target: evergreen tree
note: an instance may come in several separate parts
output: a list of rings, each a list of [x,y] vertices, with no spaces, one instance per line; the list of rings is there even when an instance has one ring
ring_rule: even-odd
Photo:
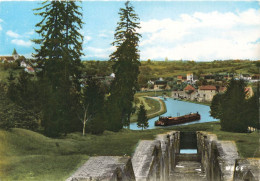
[[[226,131],[242,132],[246,132],[248,127],[248,118],[246,112],[246,102],[245,95],[246,97],[245,86],[245,82],[242,80],[236,80],[232,79],[229,83],[227,89],[227,90],[223,96],[222,102],[221,105],[222,114],[221,119],[221,128]]]
[[[145,108],[143,104],[141,104],[139,108],[138,114],[137,125],[137,126],[142,128],[142,130],[147,128],[149,127],[147,115]]]
[[[45,128],[45,133],[50,136],[56,136],[60,133],[65,133],[76,130],[81,125],[75,114],[77,109],[79,108],[79,102],[80,86],[79,79],[81,74],[80,69],[81,65],[80,58],[82,54],[82,42],[83,38],[79,31],[82,27],[82,14],[79,10],[80,8],[75,1],[65,1],[48,1],[44,2],[42,7],[34,10],[38,11],[37,15],[41,16],[42,20],[35,26],[39,28],[36,32],[42,37],[33,41],[40,46],[39,48],[35,48],[36,53],[34,55],[39,66],[42,70],[38,75],[41,83],[43,100],[42,104],[43,110],[43,124]]]
[[[138,87],[137,78],[138,78],[140,62],[139,61],[139,53],[138,49],[139,38],[142,36],[136,30],[140,28],[139,25],[139,19],[134,9],[130,4],[128,0],[125,4],[125,8],[121,8],[119,12],[120,18],[114,37],[115,41],[111,44],[116,47],[116,51],[110,55],[110,60],[114,62],[113,69],[114,74],[115,72],[115,78],[111,86],[111,94],[109,98],[110,104],[116,106],[118,111],[115,112],[120,112],[119,116],[111,115],[115,118],[120,118],[118,119],[112,119],[108,118],[111,122],[108,124],[114,128],[108,128],[114,131],[118,131],[120,129],[124,126],[129,126],[130,122],[130,116],[133,111],[133,105],[134,95]]]

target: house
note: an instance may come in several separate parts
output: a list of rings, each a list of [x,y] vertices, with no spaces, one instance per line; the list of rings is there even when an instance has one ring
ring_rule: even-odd
[[[179,75],[177,77],[177,84],[181,84],[182,82],[186,82],[187,80],[187,78],[185,76]]]
[[[179,75],[177,77],[177,84],[181,84],[182,82],[182,77],[183,76]]]
[[[29,73],[34,73],[35,71],[32,67],[28,66],[24,69],[24,70]]]
[[[217,90],[216,86],[210,85],[206,85],[204,86],[200,86],[198,90],[198,94],[197,99],[199,102],[206,102],[204,101],[208,102],[212,101],[212,100],[214,96],[217,92]]]
[[[20,64],[21,67],[27,67],[29,65],[23,60]]]
[[[11,63],[15,62],[15,60],[13,56],[0,56],[0,61],[3,63],[7,62],[5,63]]]
[[[187,85],[184,89],[184,91],[188,94],[189,94],[195,91],[196,90],[193,86],[189,85]]]
[[[215,82],[215,76],[213,75],[205,75],[204,78],[207,82]]]
[[[156,80],[154,83],[154,90],[163,90],[167,88],[167,81],[161,80]]]
[[[241,74],[240,76],[240,80],[241,79],[248,81],[252,79],[252,77],[248,74]]]
[[[194,79],[193,78],[193,73],[187,73],[186,78],[187,76],[187,82],[192,83]]]
[[[184,89],[184,94],[185,92],[184,97],[187,99],[192,100],[196,100],[197,98],[197,90],[191,85],[187,85]]]

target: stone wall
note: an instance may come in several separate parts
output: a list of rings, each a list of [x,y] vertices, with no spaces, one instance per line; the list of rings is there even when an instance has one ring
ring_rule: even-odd
[[[161,134],[157,136],[155,140],[141,140],[138,145],[131,159],[130,157],[108,156],[104,156],[92,157],[82,166],[70,177],[65,181],[78,181],[82,180],[87,181],[93,180],[112,181],[117,181],[115,180],[123,181],[127,180],[146,181],[158,180],[163,181],[169,180],[170,173],[172,172],[175,166],[176,162],[175,153],[179,153],[179,145],[180,133],[177,131],[173,131],[166,134]]]
[[[190,163],[186,165],[188,169],[191,169],[189,164],[193,161],[200,165],[200,160],[203,174],[205,173],[203,180],[212,181],[255,181],[260,180],[260,159],[241,159],[239,157],[235,143],[231,141],[219,141],[216,136],[216,135],[205,132],[196,132],[197,140],[197,154],[180,154],[180,131],[173,131],[166,134],[157,135],[156,140],[141,140],[138,144],[136,149],[132,157],[123,156],[104,156],[92,157],[70,177],[66,181],[77,181],[81,180],[88,181],[92,180],[127,181],[133,180],[140,181],[166,181],[175,179],[179,179],[173,174],[177,167],[175,167],[177,163],[190,161]],[[180,178],[187,180],[184,173]]]
[[[132,162],[134,170],[136,180],[138,181],[155,180],[159,180],[163,181],[165,180],[169,180],[170,173],[172,172],[176,164],[175,159],[175,153],[179,153],[179,140],[180,136],[178,131],[174,131],[167,134],[161,134],[157,136],[155,140],[144,140],[140,141],[134,153],[132,158]]]
[[[236,165],[235,169],[236,169],[234,177],[234,181],[259,181],[260,179],[260,159],[258,158],[252,158],[248,159],[240,159],[236,160]]]
[[[90,157],[90,159],[82,166],[70,177],[65,181],[88,181],[92,180],[113,181],[121,181],[119,180],[134,181],[135,177],[130,157],[110,156],[98,156],[96,157]]]
[[[216,136],[216,135],[205,132],[197,132],[197,140],[198,154],[201,155],[201,161],[203,172],[204,170],[206,174],[207,180],[212,181],[231,181],[235,180],[239,181],[246,180],[259,180],[259,170],[260,172],[259,163],[259,159],[243,159],[241,160],[238,154],[235,142],[231,141],[219,141]]]

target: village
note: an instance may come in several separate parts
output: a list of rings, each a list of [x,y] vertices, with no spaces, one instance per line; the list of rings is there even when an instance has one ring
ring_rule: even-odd
[[[147,87],[144,87],[140,90],[145,91],[172,91],[172,97],[176,99],[183,99],[193,101],[202,102],[206,102],[210,103],[215,95],[218,93],[224,93],[227,88],[227,81],[232,79],[232,78],[236,80],[241,79],[249,83],[249,87],[246,87],[247,96],[250,97],[253,95],[253,91],[252,86],[250,86],[250,83],[254,83],[259,81],[260,74],[249,75],[251,74],[200,74],[200,78],[192,73],[188,73],[185,75],[181,75],[174,77],[172,81],[167,81],[162,78],[154,81],[151,80],[147,82]]]
[[[23,68],[25,72],[32,73],[36,72],[35,71],[35,68],[32,67],[36,67],[37,64],[31,59],[27,59],[23,56],[18,54],[16,50],[17,49],[14,49],[12,55],[0,56],[0,61],[4,66],[9,67],[15,68],[19,67]]]
[[[172,98],[206,103],[210,103],[215,95],[218,93],[224,93],[227,88],[227,81],[233,79],[237,80],[241,79],[248,83],[248,85],[246,88],[247,96],[248,98],[253,96],[253,90],[251,84],[258,82],[260,78],[260,74],[253,74],[223,73],[211,74],[213,73],[196,75],[196,74],[190,72],[185,75],[178,75],[174,77],[166,78],[160,78],[149,80],[145,86],[140,88],[141,92],[156,92],[164,91],[171,92]],[[36,71],[40,71],[40,68],[37,68],[37,64],[34,59],[26,59],[23,55],[19,55],[14,48],[12,55],[0,56],[0,62],[5,66],[15,68],[19,68],[30,74],[34,74]],[[108,88],[115,77],[116,74],[112,73],[104,76],[90,75],[83,74],[80,80],[83,86],[90,77],[98,80]]]
[[[49,181],[78,181],[82,180],[111,181],[232,181],[260,180],[259,118],[260,70],[260,58],[259,49],[260,41],[259,2],[253,1],[197,1],[109,1],[41,1],[0,1],[0,180]]]

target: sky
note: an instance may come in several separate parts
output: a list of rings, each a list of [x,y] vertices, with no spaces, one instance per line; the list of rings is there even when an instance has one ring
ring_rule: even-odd
[[[133,1],[131,2],[140,19],[141,29],[137,31],[142,35],[139,45],[140,55],[140,60],[166,60],[184,60],[207,61],[233,59],[241,59],[260,60],[260,1],[193,1],[189,1]],[[124,6],[125,1],[81,1],[84,25],[81,32],[84,37],[83,48],[83,60],[108,60],[110,54],[116,49],[111,44],[114,40],[114,34],[119,18],[118,12],[120,8]],[[10,55],[15,47],[19,54],[29,58],[34,51],[35,46],[31,40],[40,36],[35,31],[35,26],[42,18],[35,15],[33,9],[41,6],[41,1],[4,1],[0,0],[0,55]]]

